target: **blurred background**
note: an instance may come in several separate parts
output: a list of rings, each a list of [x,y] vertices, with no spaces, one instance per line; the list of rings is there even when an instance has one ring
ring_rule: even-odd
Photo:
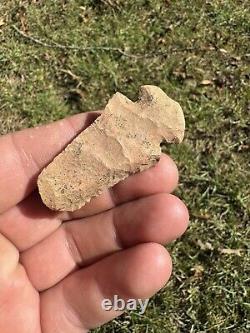
[[[136,99],[139,87],[144,84],[158,85],[182,105],[185,114],[187,130],[184,142],[178,146],[163,146],[163,150],[172,156],[180,169],[180,185],[176,194],[185,201],[190,210],[191,222],[187,234],[168,248],[173,257],[174,271],[170,283],[151,300],[145,315],[140,315],[136,312],[126,313],[119,319],[95,331],[98,332],[164,332],[168,333],[195,332],[249,332],[250,305],[247,296],[250,266],[247,250],[249,243],[249,231],[250,193],[249,189],[250,169],[249,139],[250,125],[250,18],[249,1],[225,0],[204,1],[194,0],[167,1],[159,0],[99,0],[93,1],[78,0],[66,1],[6,0],[0,2],[0,134],[63,118],[68,115],[102,108],[114,92],[120,91],[132,99]]]

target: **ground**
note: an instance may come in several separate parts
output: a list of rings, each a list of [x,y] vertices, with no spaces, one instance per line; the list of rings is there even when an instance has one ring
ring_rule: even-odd
[[[25,127],[52,121],[70,114],[102,108],[113,93],[118,90],[134,100],[141,84],[157,84],[181,104],[185,113],[187,130],[184,142],[178,146],[163,146],[163,150],[172,155],[180,170],[180,185],[177,193],[186,203],[190,210],[191,222],[187,234],[169,247],[174,263],[173,277],[167,287],[150,301],[148,309],[142,317],[133,311],[95,332],[164,332],[168,333],[195,332],[249,332],[250,324],[247,320],[250,307],[247,289],[249,262],[247,251],[249,235],[249,160],[250,71],[249,62],[250,13],[248,1],[229,0],[219,1],[183,0],[179,1],[147,0],[98,0],[94,1],[76,0],[68,1],[9,0],[0,2],[0,134]]]

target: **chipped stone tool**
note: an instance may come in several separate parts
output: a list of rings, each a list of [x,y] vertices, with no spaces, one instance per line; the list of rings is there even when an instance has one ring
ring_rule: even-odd
[[[41,197],[44,203],[53,210],[66,211],[73,211],[82,207],[94,197],[98,196],[103,190],[116,184],[130,175],[148,168],[156,164],[160,157],[161,152],[160,143],[164,140],[169,143],[179,143],[183,140],[185,124],[183,113],[179,104],[168,97],[159,87],[147,85],[141,87],[138,102],[133,102],[120,93],[116,93],[109,101],[103,113],[97,120],[74,139],[41,173],[38,179],[38,186]]]

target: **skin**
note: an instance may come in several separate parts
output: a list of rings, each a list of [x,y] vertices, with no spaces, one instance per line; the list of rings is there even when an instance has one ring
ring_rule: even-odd
[[[131,176],[93,200],[83,208],[73,213],[53,212],[43,205],[36,188],[37,175],[74,137],[91,123],[99,115],[98,111],[74,116],[42,127],[20,131],[0,138],[0,320],[0,332],[11,333],[82,333],[99,326],[119,316],[122,312],[104,311],[101,307],[101,303],[104,298],[112,299],[115,294],[124,299],[135,298],[149,298],[162,288],[170,278],[172,266],[170,256],[164,246],[182,235],[187,227],[189,218],[187,209],[181,200],[170,193],[176,188],[178,181],[177,167],[170,157],[163,155],[157,165],[139,174]]]

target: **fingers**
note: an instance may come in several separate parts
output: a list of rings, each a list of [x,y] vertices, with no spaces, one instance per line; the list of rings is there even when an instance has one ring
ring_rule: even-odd
[[[100,196],[91,200],[88,204],[81,209],[72,213],[66,213],[63,220],[69,220],[83,217],[93,215],[111,208],[122,203],[137,199],[138,198],[157,193],[165,192],[170,193],[177,187],[179,175],[177,167],[173,160],[169,156],[162,154],[159,162],[153,167],[140,173],[134,175],[119,183],[112,188],[106,191]]]
[[[19,258],[19,253],[17,249],[3,236],[0,233],[0,290],[1,288],[1,281],[8,279],[8,278],[15,270],[18,264]]]
[[[102,258],[122,249],[146,242],[155,242],[163,244],[167,243],[177,238],[186,230],[188,222],[188,213],[184,204],[176,197],[172,195],[163,193],[150,196],[124,204],[101,214],[76,221],[63,224],[59,229],[43,241],[27,251],[21,253],[21,260],[35,288],[41,291],[51,287],[60,281],[79,266],[83,267],[91,264]]]
[[[43,204],[38,193],[35,192],[19,204],[0,215],[0,232],[4,235],[21,251],[29,248],[48,236],[60,226],[62,221],[61,220],[58,213],[50,210]]]
[[[0,231],[17,246],[20,251],[26,250],[34,245],[46,237],[60,226],[62,219],[66,220],[71,219],[80,218],[98,213],[110,209],[115,206],[135,199],[157,193],[165,192],[170,193],[177,186],[178,180],[178,171],[176,166],[172,159],[166,155],[162,155],[158,164],[151,168],[142,172],[129,177],[112,188],[106,191],[97,198],[93,200],[79,211],[70,214],[65,214],[61,215],[48,209],[41,201],[40,197],[36,192],[16,206],[7,211],[0,216]]]
[[[49,333],[52,331],[55,333],[79,333],[99,326],[115,318],[122,313],[113,310],[105,311],[102,306],[103,299],[108,299],[113,300],[115,294],[124,300],[132,299],[145,299],[150,297],[165,285],[169,278],[171,273],[171,260],[169,255],[163,247],[157,244],[149,243],[137,246],[112,255],[89,267],[76,272],[64,280],[56,286],[41,294],[41,317],[43,325],[42,329],[44,333]]]
[[[40,326],[39,295],[32,286],[26,275],[24,268],[20,264],[15,266],[14,261],[16,262],[16,254],[14,253],[15,260],[11,259],[13,265],[10,270],[12,274],[8,274],[4,279],[0,272],[0,333],[11,333],[15,332],[22,333],[41,333]],[[10,260],[12,255],[8,256]]]
[[[0,193],[4,193],[0,199],[0,213],[5,211],[25,198],[36,187],[36,179],[42,168],[46,166],[75,136],[93,122],[100,113],[94,112],[81,114],[47,125],[25,130],[4,136],[0,137],[0,153],[1,157],[0,162]],[[6,195],[7,188],[11,195]]]

